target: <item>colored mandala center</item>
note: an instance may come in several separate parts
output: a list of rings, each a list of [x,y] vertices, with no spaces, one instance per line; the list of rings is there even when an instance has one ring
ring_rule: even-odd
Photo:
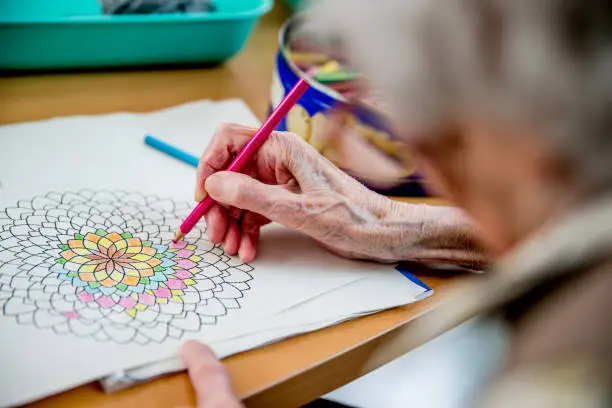
[[[150,242],[142,241],[128,233],[107,232],[102,229],[85,235],[78,234],[60,246],[61,252],[54,269],[61,280],[71,280],[72,284],[83,289],[77,293],[81,300],[86,303],[95,302],[103,307],[119,307],[132,317],[139,311],[145,311],[149,306],[171,302],[182,303],[183,290],[188,286],[195,285],[196,281],[192,279],[201,269],[196,265],[202,258],[195,254],[195,246],[181,243],[172,246],[154,245]]]
[[[83,237],[78,235],[60,248],[64,249],[58,262],[63,263],[66,269],[75,271],[79,279],[85,282],[98,283],[105,287],[117,287],[122,290],[126,290],[128,286],[135,286],[141,283],[147,283],[149,277],[154,275],[154,269],[162,263],[156,249],[125,233],[121,235],[117,233],[107,234],[99,229],[96,234],[90,233]]]
[[[51,329],[58,335],[71,333],[79,338],[89,338],[100,342],[111,341],[121,344],[140,344],[161,343],[169,339],[181,339],[185,333],[198,333],[206,326],[214,325],[232,310],[241,308],[241,300],[250,287],[252,267],[226,255],[222,249],[205,238],[205,229],[198,228],[189,235],[192,243],[169,244],[176,228],[191,211],[193,205],[134,192],[82,190],[62,193],[52,192],[21,201],[12,206],[0,209],[0,319],[10,318],[23,325],[30,324],[39,329]]]

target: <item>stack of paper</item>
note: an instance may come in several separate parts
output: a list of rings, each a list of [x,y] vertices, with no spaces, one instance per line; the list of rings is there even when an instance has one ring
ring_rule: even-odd
[[[193,206],[194,168],[143,145],[143,138],[148,133],[197,155],[205,148],[219,123],[234,122],[256,126],[258,121],[240,100],[220,102],[201,101],[149,114],[120,113],[108,115],[64,118],[0,127],[0,330],[3,338],[0,357],[5,368],[0,375],[0,405],[20,404],[100,378],[109,390],[166,371],[181,369],[175,352],[186,339],[198,339],[211,345],[222,357],[383,309],[409,303],[430,295],[432,291],[416,284],[390,266],[346,260],[326,252],[307,237],[274,225],[263,230],[259,258],[248,266],[209,243],[203,227],[186,237],[187,244],[171,245],[172,234]]]

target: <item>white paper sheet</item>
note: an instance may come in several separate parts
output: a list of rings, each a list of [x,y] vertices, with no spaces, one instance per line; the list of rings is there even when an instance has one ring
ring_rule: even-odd
[[[426,290],[410,281],[400,273],[386,273],[373,273],[373,276],[353,282],[262,320],[257,321],[256,324],[246,324],[239,330],[228,330],[222,337],[210,342],[209,345],[220,358],[259,347],[301,334],[310,332],[382,310],[395,307],[425,298],[434,293],[430,290]],[[107,392],[114,392],[132,386],[163,374],[185,370],[179,357],[173,357],[142,366],[120,371],[102,380],[101,384]],[[335,305],[331,309],[328,305]]]
[[[359,314],[415,300],[424,290],[412,287],[405,297],[350,308],[347,302],[308,303],[313,299],[377,274],[381,285],[385,276],[398,275],[390,266],[347,261],[327,253],[305,237],[275,227],[263,234],[260,257],[249,266],[211,246],[204,234],[196,232],[186,239],[192,247],[169,248],[168,241],[190,208],[195,170],[142,144],[144,135],[149,133],[196,153],[203,150],[218,124],[231,120],[255,126],[256,120],[240,101],[220,103],[200,102],[151,114],[117,114],[101,116],[64,118],[0,127],[0,332],[3,338],[0,356],[4,369],[0,375],[0,405],[23,403],[115,372],[173,356],[181,343],[190,338],[220,344],[226,338],[223,355],[232,353]],[[364,297],[361,290],[354,298]]]

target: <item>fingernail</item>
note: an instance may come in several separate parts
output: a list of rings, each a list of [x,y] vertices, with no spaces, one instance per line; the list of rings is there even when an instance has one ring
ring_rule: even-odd
[[[221,198],[223,195],[225,185],[222,179],[221,175],[213,174],[206,179],[205,185],[205,189],[212,198],[217,199]]]
[[[202,188],[196,188],[194,195],[194,198],[196,202],[199,202],[205,199],[207,195],[207,192]]]
[[[205,181],[201,176],[199,170],[196,179],[195,187],[194,192],[194,199],[197,203],[201,201],[206,197],[207,193],[204,186]]]

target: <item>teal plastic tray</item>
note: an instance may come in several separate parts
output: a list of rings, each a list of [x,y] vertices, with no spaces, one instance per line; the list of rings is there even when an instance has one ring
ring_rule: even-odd
[[[131,15],[103,15],[97,0],[0,0],[0,70],[45,70],[192,63],[220,63],[234,56],[244,45],[259,18],[272,8],[272,0],[216,0],[217,11],[208,13]]]

